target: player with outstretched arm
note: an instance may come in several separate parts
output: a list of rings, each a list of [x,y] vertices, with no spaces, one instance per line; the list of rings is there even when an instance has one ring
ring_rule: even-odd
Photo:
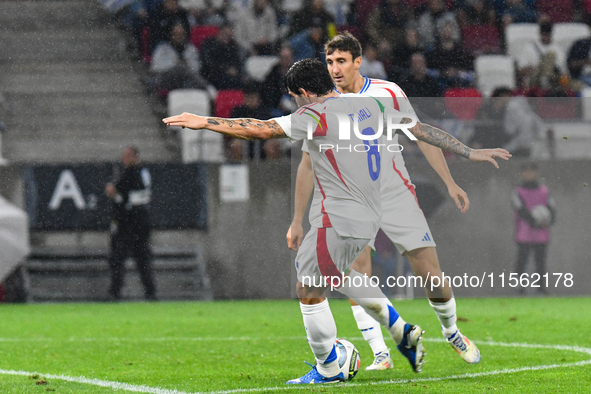
[[[364,284],[357,286],[354,278],[364,276],[349,267],[377,232],[381,214],[381,180],[379,169],[370,168],[379,161],[368,161],[368,152],[326,148],[339,144],[342,131],[349,134],[351,144],[379,147],[383,137],[368,140],[359,136],[358,130],[376,130],[382,119],[383,111],[379,101],[371,97],[353,94],[340,94],[334,90],[334,84],[324,64],[315,59],[305,59],[294,64],[286,75],[286,86],[300,108],[292,115],[266,120],[205,117],[187,113],[163,119],[167,125],[210,130],[237,138],[250,139],[287,138],[294,140],[307,139],[317,189],[322,195],[322,210],[313,214],[312,228],[303,240],[296,257],[296,268],[298,277],[297,292],[309,343],[317,363],[308,374],[287,383],[299,384],[340,382],[346,380],[339,368],[335,350],[336,326],[325,295],[326,289],[331,286],[355,301],[371,316],[386,328],[415,371],[420,372],[423,361],[422,331],[420,327],[405,323],[379,288]],[[414,131],[416,138],[429,141],[474,161],[488,161],[498,166],[494,158],[509,159],[509,153],[502,149],[472,150],[444,132],[435,128],[426,130],[420,129]],[[343,131],[341,117],[326,115],[331,113],[351,114],[356,120]],[[400,115],[397,124],[402,127],[405,119],[413,114],[404,114],[392,108],[391,113]],[[309,120],[314,117],[319,121],[316,130],[309,138]]]
[[[456,303],[450,283],[443,280],[434,240],[425,217],[420,207],[401,152],[384,151],[383,156],[382,203],[383,213],[380,227],[402,254],[407,258],[414,273],[422,277],[430,303],[441,324],[443,336],[466,362],[474,364],[480,362],[480,352],[476,346],[457,329]],[[360,93],[382,98],[403,111],[414,113],[411,103],[399,86],[392,82],[364,77],[358,71],[362,61],[362,48],[358,40],[349,33],[341,33],[329,41],[325,47],[327,67],[340,93]],[[314,185],[311,161],[304,142],[302,159],[298,168],[296,184],[294,217],[287,235],[288,246],[294,250],[298,249],[303,237],[302,220]],[[374,320],[351,300],[353,313],[359,329],[374,353],[374,362],[365,370],[384,370],[394,368],[390,352],[386,345],[378,322]],[[430,164],[447,186],[448,192],[462,213],[467,212],[470,204],[467,194],[453,180],[441,149],[433,141],[439,138],[449,138],[444,135],[432,136],[431,140],[417,141],[418,145]],[[371,246],[367,246],[352,266],[358,272],[371,276]],[[433,127],[419,122],[411,131]],[[439,277],[434,283],[426,282]],[[397,143],[397,135],[392,142]],[[460,155],[466,157],[464,151]]]

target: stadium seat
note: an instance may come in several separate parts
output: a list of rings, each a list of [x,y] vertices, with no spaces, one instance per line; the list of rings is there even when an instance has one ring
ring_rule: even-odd
[[[483,54],[500,53],[500,48],[499,33],[495,26],[491,25],[471,25],[462,29],[463,45],[464,49],[476,54]]]
[[[539,97],[531,99],[534,104],[535,102],[535,110],[542,119],[575,119],[579,117],[579,110],[581,102],[581,99],[576,97]]]
[[[536,0],[538,13],[548,15],[550,19],[553,23],[569,22],[573,20],[574,13],[573,0]]]
[[[191,30],[190,42],[197,48],[199,49],[202,43],[208,38],[217,34],[219,27],[215,26],[194,26]]]
[[[553,40],[558,46],[562,48],[568,53],[570,50],[574,42],[580,39],[584,38],[591,37],[591,30],[589,26],[583,23],[559,23],[554,25],[553,34]]]
[[[539,25],[532,23],[522,23],[518,24],[511,24],[505,27],[506,52],[508,55],[515,59],[521,54],[528,43],[533,42],[539,37]]]
[[[241,105],[243,101],[244,97],[244,92],[241,90],[220,90],[217,95],[215,102],[215,116],[227,118],[231,116],[232,110],[237,106]]]
[[[224,160],[223,137],[221,134],[215,133],[205,130],[194,130],[177,128],[181,142],[182,158],[184,163],[197,161],[210,162],[221,162]],[[178,89],[170,92],[168,98],[168,116],[176,115],[186,112],[207,116],[211,115],[210,97],[207,91],[195,89]]]
[[[282,3],[282,10],[289,13],[293,13],[298,11],[301,10],[304,4],[303,0],[284,0],[280,3]]]
[[[496,55],[484,55],[478,57],[475,62],[475,71],[477,76],[478,88],[486,97],[490,96],[495,88],[500,87],[507,87],[513,90],[516,86],[515,69],[514,61],[510,56]]]
[[[168,106],[168,116],[177,115],[186,112],[197,114],[197,115],[210,116],[211,112],[210,97],[207,91],[196,89],[179,89],[170,91],[167,102]]]
[[[479,90],[472,88],[450,88],[444,92],[444,100],[446,109],[458,119],[463,120],[473,120],[476,116],[482,104],[482,95]]]
[[[275,56],[250,56],[246,61],[245,65],[246,71],[249,76],[256,81],[264,81],[268,74],[278,61],[278,58]]]

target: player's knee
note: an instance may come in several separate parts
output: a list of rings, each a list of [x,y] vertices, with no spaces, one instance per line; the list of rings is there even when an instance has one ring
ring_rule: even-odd
[[[298,281],[296,288],[296,292],[301,303],[307,305],[312,305],[317,304],[322,302],[326,299],[325,294],[325,289],[323,288],[306,286],[299,282]]]

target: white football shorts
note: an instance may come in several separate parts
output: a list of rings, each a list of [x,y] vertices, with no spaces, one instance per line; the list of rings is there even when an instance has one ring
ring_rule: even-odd
[[[298,250],[295,263],[298,280],[305,285],[322,284],[325,277],[329,287],[332,283],[339,287],[336,283],[331,281],[331,278],[342,278],[342,276],[350,267],[368,243],[370,239],[365,239],[339,236],[333,228],[316,228],[312,227],[303,240]]]

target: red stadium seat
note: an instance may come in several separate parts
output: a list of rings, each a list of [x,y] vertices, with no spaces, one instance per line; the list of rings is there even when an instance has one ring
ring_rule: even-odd
[[[533,99],[536,105],[535,106],[536,111],[542,119],[576,119],[579,115],[579,108],[581,100],[574,97],[538,97]]]
[[[492,25],[471,25],[462,29],[463,45],[465,50],[469,51],[476,54],[492,54],[501,53],[500,44],[499,33],[496,27]]]
[[[573,0],[537,0],[537,8],[539,13],[548,15],[553,23],[569,22],[573,22],[574,10],[573,4]]]
[[[241,90],[220,90],[217,95],[215,101],[215,116],[218,117],[229,118],[234,108],[242,104],[244,97],[244,92]]]
[[[191,35],[190,40],[193,45],[198,49],[204,41],[208,38],[217,34],[220,27],[214,26],[196,26],[191,29]]]
[[[444,92],[444,98],[446,109],[458,119],[463,120],[473,120],[476,116],[482,104],[482,95],[479,90],[472,88],[450,88]]]

